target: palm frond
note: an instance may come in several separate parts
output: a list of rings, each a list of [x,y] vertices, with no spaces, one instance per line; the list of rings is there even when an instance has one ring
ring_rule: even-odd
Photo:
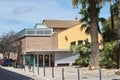
[[[80,19],[80,22],[84,22],[88,21],[88,18],[86,17],[84,17]]]
[[[119,14],[118,9],[118,5],[119,3],[117,1],[116,3],[112,5],[112,10],[114,15],[117,16],[118,16],[118,12]]]
[[[98,18],[98,22],[105,23],[106,21],[106,19],[104,18]]]
[[[83,0],[72,0],[73,9],[74,8],[78,8],[79,3],[83,2],[81,1]]]
[[[86,28],[85,32],[88,36],[90,34],[90,26]]]
[[[80,30],[86,29],[88,25],[87,24],[83,24],[80,26]]]

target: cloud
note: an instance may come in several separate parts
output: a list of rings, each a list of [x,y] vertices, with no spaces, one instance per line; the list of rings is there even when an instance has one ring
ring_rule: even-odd
[[[0,27],[4,27],[0,32],[1,35],[3,33],[1,32],[6,32],[12,29],[12,30],[17,31],[19,31],[27,27],[29,28],[34,27],[35,24],[38,23],[42,22],[43,19],[74,19],[74,18],[77,13],[75,9],[74,11],[71,4],[71,0],[2,0],[2,2],[0,4]]]
[[[73,9],[72,5],[71,0],[1,0],[0,7],[0,28],[3,27],[4,27],[1,31],[0,29],[0,34],[2,34],[2,32],[6,32],[12,29],[15,31],[18,31],[23,29],[27,27],[34,27],[35,24],[38,23],[42,22],[43,19],[67,19],[65,20],[70,19],[74,19],[77,14],[78,16],[79,9]],[[81,17],[80,15],[79,17]]]
[[[16,8],[13,12],[16,14],[20,14],[27,13],[31,11],[32,11],[33,7],[34,6],[21,6],[23,7]]]

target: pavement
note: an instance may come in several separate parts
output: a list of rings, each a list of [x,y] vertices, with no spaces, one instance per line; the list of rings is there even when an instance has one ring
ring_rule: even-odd
[[[20,74],[7,70],[0,67],[0,80],[34,80],[30,77],[25,76],[21,74]]]
[[[21,74],[25,76],[30,77],[35,80],[63,80],[62,77],[62,68],[64,68],[64,80],[78,80],[78,68],[72,67],[55,67],[54,70],[54,78],[52,78],[52,69],[51,67],[47,67],[45,68],[45,72],[44,74],[44,70],[41,66],[39,69],[39,73],[38,75],[38,71],[37,67],[32,68],[30,72],[28,69],[28,67],[25,67],[25,71],[24,69],[19,69],[11,67],[2,67],[1,65],[1,68],[14,72]],[[115,80],[120,80],[120,76],[116,75],[115,72],[119,70],[117,69],[101,69],[101,77],[102,75],[101,79],[100,78],[99,68],[98,70],[88,70],[88,68],[79,68],[80,80]],[[45,73],[45,77],[44,75]]]

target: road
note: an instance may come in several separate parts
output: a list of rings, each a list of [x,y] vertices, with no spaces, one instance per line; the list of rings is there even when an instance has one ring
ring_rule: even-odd
[[[27,77],[23,75],[13,72],[0,68],[0,80],[35,80],[29,77]]]

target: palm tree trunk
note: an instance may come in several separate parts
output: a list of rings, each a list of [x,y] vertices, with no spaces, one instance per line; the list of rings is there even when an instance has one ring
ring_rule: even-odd
[[[118,17],[118,30],[119,28],[118,32],[119,42],[118,40],[119,46],[118,50],[119,54],[119,70],[120,68],[120,0],[119,1],[118,8],[119,12]]]
[[[110,0],[110,7],[111,19],[111,25],[112,35],[113,40],[114,38],[114,18],[112,8],[112,0]]]
[[[118,22],[119,30],[118,35],[119,33],[119,41],[120,39],[120,0],[119,1],[118,9],[119,11],[118,18]]]
[[[98,28],[97,21],[96,8],[96,4],[95,0],[88,0],[90,5],[90,17],[91,21],[90,26],[91,30],[90,28],[91,37],[92,49],[91,62],[91,66],[98,67],[99,67],[99,62],[100,64],[99,57],[99,51],[98,38]]]

